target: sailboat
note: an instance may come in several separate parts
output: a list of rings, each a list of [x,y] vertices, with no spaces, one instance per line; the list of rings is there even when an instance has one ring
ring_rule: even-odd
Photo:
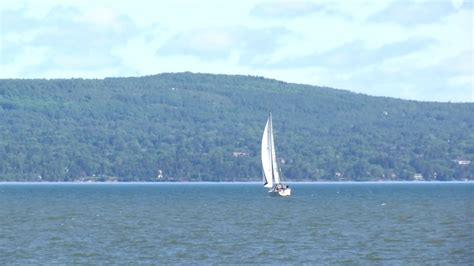
[[[282,183],[280,169],[279,169],[276,157],[274,141],[272,123],[272,117],[270,112],[268,119],[266,123],[262,138],[261,149],[261,154],[263,173],[263,177],[264,187],[269,188],[270,195],[275,196],[291,196],[291,189],[286,185]]]

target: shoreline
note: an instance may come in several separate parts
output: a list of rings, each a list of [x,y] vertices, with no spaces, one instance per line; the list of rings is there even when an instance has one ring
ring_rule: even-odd
[[[215,182],[193,181],[169,182],[148,182],[144,181],[128,182],[121,182],[117,181],[111,182],[106,181],[102,182],[86,182],[64,181],[53,182],[51,181],[0,181],[0,185],[234,185],[260,185],[262,182],[254,181],[231,181]],[[385,181],[380,181],[290,181],[284,183],[297,185],[300,184],[342,184],[340,185],[349,184],[452,184],[456,183],[463,184],[474,184],[474,180],[454,181]]]

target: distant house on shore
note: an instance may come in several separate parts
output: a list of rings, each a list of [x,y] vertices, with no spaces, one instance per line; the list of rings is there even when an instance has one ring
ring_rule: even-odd
[[[234,151],[233,154],[234,157],[244,157],[248,156],[248,153],[244,152]]]
[[[418,173],[417,173],[413,175],[413,180],[418,181],[423,181],[424,179],[422,174]]]

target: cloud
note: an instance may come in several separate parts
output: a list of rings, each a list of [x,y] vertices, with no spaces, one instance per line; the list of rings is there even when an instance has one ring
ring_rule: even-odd
[[[43,23],[47,25],[46,29],[42,30],[31,43],[37,46],[44,46],[53,48],[57,51],[76,54],[89,54],[91,49],[97,50],[103,52],[110,48],[124,44],[137,32],[137,28],[128,17],[115,15],[114,19],[104,23],[88,20],[87,14],[83,17],[78,17],[72,20],[70,16],[53,18],[54,21],[47,20]],[[49,12],[54,14],[56,10]],[[103,14],[106,16],[109,14]]]
[[[444,71],[451,74],[468,75],[474,80],[474,50],[467,50],[462,52],[452,57],[448,58],[443,61],[441,65],[444,66]]]
[[[448,101],[459,102],[473,102],[474,81],[472,76],[473,62],[473,50],[462,52],[452,57],[446,58],[433,65],[423,66],[418,66],[404,62],[399,65],[392,65],[390,68],[383,65],[377,65],[361,68],[357,68],[352,71],[346,72],[344,78],[340,78],[342,74],[336,69],[325,69],[320,81],[326,85],[353,90],[371,95],[387,96],[406,99],[444,102]]]
[[[13,42],[1,39],[0,54],[0,65],[4,64],[4,65],[8,64],[12,64],[15,62],[16,56],[24,52],[24,48],[23,46],[19,46],[17,45]]]
[[[421,2],[409,1],[401,1],[395,0],[384,9],[376,13],[369,18],[369,22],[389,23],[393,23],[409,27],[415,25],[435,23],[444,17],[463,9],[472,9],[473,5],[471,1],[466,2],[460,1],[455,1],[443,0]]]
[[[29,47],[42,48],[43,52],[43,61],[24,68],[24,72],[29,76],[52,70],[83,70],[92,71],[110,67],[115,67],[120,63],[120,59],[112,53],[115,48],[126,44],[128,40],[138,33],[139,29],[129,17],[115,13],[109,9],[105,10],[93,10],[89,12],[83,12],[73,7],[57,6],[50,9],[45,18],[32,18],[27,16],[25,9],[2,11],[2,22],[6,31],[2,36],[2,42],[6,44],[2,49],[2,56],[8,52],[6,64],[14,62],[16,58],[21,57],[23,51]],[[27,38],[19,38],[15,35],[30,36]]]
[[[342,13],[338,8],[336,8],[333,2],[325,3],[316,3],[308,1],[272,1],[258,4],[251,10],[250,14],[253,16],[265,19],[293,19],[308,16],[317,13],[323,13],[333,15],[340,15],[345,16],[347,15]]]
[[[17,31],[24,31],[28,29],[32,26],[36,24],[37,20],[33,18],[30,18],[25,15],[27,10],[24,8],[16,10],[1,10],[0,13],[1,24],[2,28],[1,27],[2,32],[1,39],[5,38],[5,34]]]
[[[223,29],[201,29],[199,30],[195,30],[188,32],[179,33],[173,36],[159,49],[157,53],[159,56],[182,55],[188,55],[206,58],[218,58],[227,57],[230,53],[231,48],[235,46],[238,42],[238,36],[235,36],[233,33]]]
[[[269,66],[274,67],[318,67],[344,69],[346,70],[361,67],[366,67],[375,64],[379,64],[390,59],[403,56],[426,48],[435,43],[435,40],[424,38],[415,38],[392,43],[389,43],[377,48],[371,49],[365,47],[364,43],[360,40],[358,40],[345,44],[323,53],[319,53],[297,58],[284,60]]]
[[[70,6],[59,6],[49,1],[39,3],[33,2],[19,9],[21,2],[15,1],[0,7],[2,26],[0,37],[0,70],[2,77],[36,78],[79,77],[91,78],[115,75],[140,75],[164,72],[189,71],[219,73],[261,75],[293,82],[335,87],[377,95],[385,95],[415,99],[465,99],[466,90],[473,91],[472,56],[472,14],[474,0],[393,0],[389,2],[364,0],[340,2],[329,0],[314,1],[310,0],[280,1],[263,0],[258,2],[240,1],[222,4],[204,0],[197,4],[179,1],[174,4],[157,1],[143,9],[124,1],[102,9],[104,3],[71,2]]]
[[[164,43],[157,51],[157,56],[165,56],[184,55],[193,56],[203,60],[226,60],[235,55],[238,57],[238,62],[242,64],[254,64],[258,58],[269,56],[278,48],[281,38],[291,33],[288,29],[282,28],[251,29],[243,27],[235,27],[233,28],[212,28],[202,29],[179,33],[173,36]]]
[[[301,1],[277,1],[273,2],[267,2],[256,5],[252,10],[250,14],[257,17],[268,18],[293,18],[308,15],[325,9],[324,5],[317,4],[309,2]]]
[[[293,59],[288,58],[274,64],[268,64],[268,69],[280,70],[297,69],[313,77],[313,84],[345,89],[375,95],[417,100],[467,102],[473,102],[474,80],[472,69],[474,69],[474,57],[473,50],[467,50],[451,56],[445,57],[440,56],[435,60],[428,60],[418,64],[419,59],[424,57],[425,52],[431,53],[431,48],[437,49],[438,41],[430,38],[413,38],[387,44],[370,49],[360,40],[347,43],[323,53],[317,53]]]
[[[467,76],[459,73],[451,73],[447,71],[445,65],[440,64],[424,68],[404,68],[399,69],[395,72],[383,71],[378,71],[372,74],[377,75],[378,80],[377,84],[366,83],[371,87],[380,86],[380,92],[397,97],[408,99],[426,100],[443,102],[447,101],[460,102],[473,102],[472,94],[474,86],[471,76]]]

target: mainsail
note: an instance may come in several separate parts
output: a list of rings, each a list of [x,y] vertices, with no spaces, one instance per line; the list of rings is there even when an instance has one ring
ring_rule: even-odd
[[[273,185],[273,183],[278,184],[280,183],[280,179],[279,170],[276,158],[275,148],[273,134],[271,113],[270,112],[264,131],[262,138],[262,142],[261,151],[264,180],[264,186],[270,189]]]
[[[269,130],[271,125],[270,118],[267,121],[264,131],[262,139],[261,152],[261,159],[262,159],[264,186],[270,189],[273,185],[273,178],[272,171],[273,173],[272,160],[272,148],[271,146]]]

